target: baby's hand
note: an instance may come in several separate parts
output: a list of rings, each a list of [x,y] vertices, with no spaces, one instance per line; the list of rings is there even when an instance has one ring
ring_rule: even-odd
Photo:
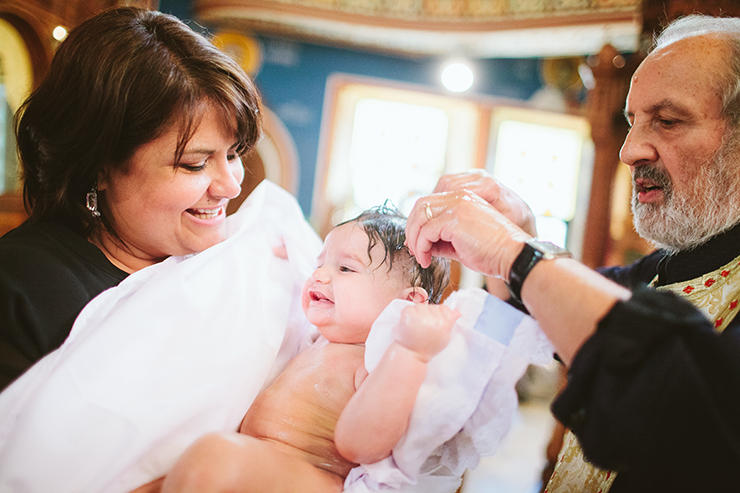
[[[282,259],[287,260],[288,256],[287,249],[284,242],[282,238],[280,240],[280,244],[272,247],[272,251],[275,256]]]
[[[402,309],[399,323],[394,329],[394,338],[398,343],[416,353],[420,360],[427,362],[435,355],[444,349],[449,342],[452,328],[460,314],[457,310],[453,311],[448,306],[440,305],[415,304]]]

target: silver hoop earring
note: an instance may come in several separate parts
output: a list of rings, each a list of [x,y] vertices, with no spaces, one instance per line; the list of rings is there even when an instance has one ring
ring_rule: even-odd
[[[94,183],[92,188],[86,195],[86,207],[91,213],[94,218],[100,217],[100,213],[98,209],[97,183]]]

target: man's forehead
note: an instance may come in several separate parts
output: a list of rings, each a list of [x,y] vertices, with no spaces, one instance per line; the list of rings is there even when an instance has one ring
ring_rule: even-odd
[[[650,110],[665,108],[689,110],[696,103],[702,104],[706,108],[716,105],[718,111],[721,107],[722,89],[722,77],[729,69],[728,65],[731,48],[725,39],[703,35],[680,40],[650,54],[641,64],[633,76],[630,85],[630,93],[626,101],[625,112],[629,114],[634,109],[630,107],[635,96],[639,96],[641,109]]]
[[[664,70],[671,68],[680,69],[684,78],[711,76],[723,73],[727,68],[731,60],[732,47],[727,36],[716,34],[704,34],[681,39],[650,53],[639,67],[635,75],[636,77],[641,71]]]

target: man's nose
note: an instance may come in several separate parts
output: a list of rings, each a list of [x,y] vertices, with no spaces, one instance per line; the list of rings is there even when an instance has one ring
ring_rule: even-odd
[[[640,166],[646,164],[651,164],[657,161],[659,157],[658,153],[651,139],[651,133],[648,125],[642,124],[638,125],[634,125],[630,128],[620,152],[620,158],[622,162],[632,167]]]

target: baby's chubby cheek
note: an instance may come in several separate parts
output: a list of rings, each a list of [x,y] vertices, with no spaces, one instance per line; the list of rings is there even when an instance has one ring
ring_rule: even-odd
[[[308,293],[309,288],[310,284],[310,279],[305,282],[302,288],[301,295],[301,304],[304,314],[308,314],[307,313],[309,307],[310,299]]]

